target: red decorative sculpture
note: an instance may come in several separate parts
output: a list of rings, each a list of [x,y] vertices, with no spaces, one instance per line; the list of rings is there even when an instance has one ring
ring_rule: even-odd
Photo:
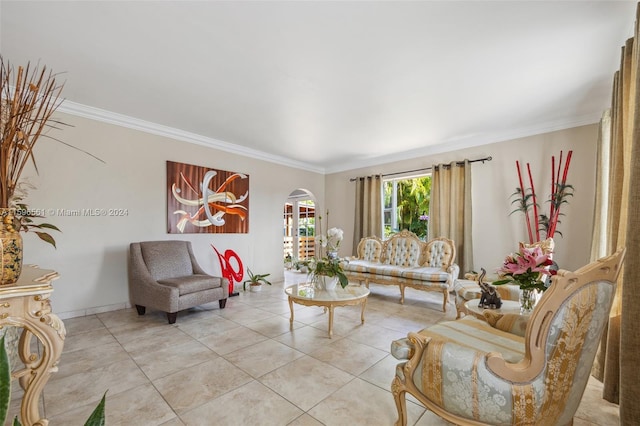
[[[243,264],[240,258],[233,250],[227,249],[223,255],[212,245],[211,245],[218,257],[223,277],[227,278],[229,281],[229,296],[236,296],[240,293],[234,291],[234,282],[241,282],[244,275],[244,269]],[[237,264],[237,269],[234,270],[231,260],[233,257]]]

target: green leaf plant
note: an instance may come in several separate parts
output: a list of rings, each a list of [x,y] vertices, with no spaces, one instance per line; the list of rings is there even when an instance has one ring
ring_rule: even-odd
[[[33,232],[42,240],[56,248],[56,241],[48,231],[51,230],[61,232],[59,228],[52,224],[48,223],[36,223],[33,219],[43,219],[46,217],[41,215],[38,209],[31,209],[24,201],[29,190],[35,189],[35,186],[24,180],[17,184],[10,202],[11,207],[16,209],[14,217],[16,222],[16,228],[21,232]]]
[[[243,291],[246,291],[246,284],[250,284],[251,286],[255,286],[260,285],[263,283],[270,285],[271,285],[271,281],[270,283],[266,278],[271,274],[253,274],[251,270],[247,267],[247,271],[249,278],[243,282]]]
[[[11,398],[11,369],[7,352],[5,346],[5,340],[4,335],[0,339],[0,424],[5,424],[6,419]],[[106,391],[101,400],[85,423],[84,426],[105,426],[105,413]],[[22,426],[16,415],[13,421],[12,426]]]

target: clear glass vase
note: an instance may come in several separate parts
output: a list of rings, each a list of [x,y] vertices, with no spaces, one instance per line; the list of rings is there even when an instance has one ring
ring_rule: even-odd
[[[537,302],[538,298],[538,293],[536,289],[521,289],[520,294],[520,306],[521,314],[530,314],[533,310]]]

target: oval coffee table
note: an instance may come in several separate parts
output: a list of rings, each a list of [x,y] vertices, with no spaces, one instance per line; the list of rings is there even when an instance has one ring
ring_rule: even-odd
[[[362,304],[361,317],[361,323],[364,324],[364,314],[367,298],[369,294],[369,289],[364,286],[350,285],[344,288],[338,285],[334,290],[318,290],[314,288],[312,283],[302,283],[294,285],[285,288],[285,293],[287,294],[291,313],[290,322],[290,326],[293,327],[294,315],[293,302],[305,306],[319,306],[329,310],[329,326],[328,330],[329,338],[332,338],[333,330],[333,318],[334,308],[338,306],[352,306]]]

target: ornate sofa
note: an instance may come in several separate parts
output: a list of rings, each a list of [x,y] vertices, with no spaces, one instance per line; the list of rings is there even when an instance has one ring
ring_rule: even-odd
[[[441,292],[443,296],[443,311],[446,311],[449,295],[458,276],[459,268],[454,262],[456,254],[455,246],[452,240],[442,237],[433,239],[426,243],[420,240],[414,233],[404,230],[383,241],[376,236],[362,238],[357,247],[357,256],[353,257],[344,265],[345,273],[350,280],[362,282],[368,287],[370,283],[398,286],[401,294],[400,303],[404,303],[404,294],[406,286],[420,290]]]
[[[407,424],[405,396],[408,392],[435,414],[458,425],[570,425],[583,395],[595,356],[615,296],[616,280],[624,259],[624,249],[619,249],[615,254],[592,263],[574,272],[561,270],[552,280],[552,284],[544,294],[526,323],[524,334],[519,332],[524,317],[512,314],[501,315],[491,311],[485,311],[486,322],[469,315],[460,320],[443,322],[393,342],[391,346],[392,355],[403,362],[397,365],[391,388],[398,411],[397,426]]]

